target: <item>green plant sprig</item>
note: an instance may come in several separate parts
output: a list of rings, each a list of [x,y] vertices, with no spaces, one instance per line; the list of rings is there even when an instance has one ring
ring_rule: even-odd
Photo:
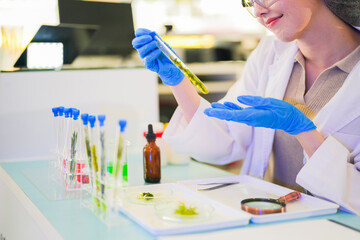
[[[193,215],[197,215],[200,214],[196,211],[197,207],[191,207],[193,206],[186,207],[186,206],[183,202],[179,202],[178,208],[176,209],[175,209],[174,213],[176,214],[189,216]]]
[[[70,172],[71,174],[70,179],[73,180],[75,172],[76,163],[75,162],[76,147],[77,141],[77,134],[78,136],[77,132],[73,132],[73,134],[71,140],[71,155]]]

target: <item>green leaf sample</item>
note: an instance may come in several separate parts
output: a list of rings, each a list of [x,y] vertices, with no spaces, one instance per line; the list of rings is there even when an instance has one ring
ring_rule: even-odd
[[[186,207],[185,204],[183,202],[179,202],[178,208],[176,209],[175,209],[174,213],[176,214],[189,216],[194,215],[198,215],[198,212],[196,211],[197,207],[190,207],[192,206]]]

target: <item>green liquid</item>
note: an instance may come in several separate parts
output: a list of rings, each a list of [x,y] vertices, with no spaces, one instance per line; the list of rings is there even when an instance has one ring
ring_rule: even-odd
[[[123,166],[122,171],[122,176],[123,180],[127,182],[128,180],[128,166],[126,162]]]
[[[186,75],[192,83],[194,85],[199,89],[202,93],[207,94],[209,91],[200,79],[187,68],[188,67],[183,66],[181,62],[176,59],[173,59],[171,56],[170,59],[185,75]]]
[[[114,167],[113,169],[113,163],[111,162],[109,162],[107,168],[107,170],[111,175],[113,172]]]

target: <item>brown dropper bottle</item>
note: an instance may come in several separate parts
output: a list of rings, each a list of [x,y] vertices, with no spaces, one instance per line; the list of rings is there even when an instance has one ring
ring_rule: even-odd
[[[146,138],[148,143],[145,146],[143,150],[143,155],[144,175],[144,179],[146,183],[159,183],[161,178],[161,169],[160,150],[158,146],[157,146],[155,142],[156,139],[156,135],[153,131],[153,127],[150,123],[148,126],[148,133],[146,134]]]

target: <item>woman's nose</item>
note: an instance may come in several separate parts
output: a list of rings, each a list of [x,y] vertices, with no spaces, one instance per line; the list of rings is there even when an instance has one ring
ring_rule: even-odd
[[[259,4],[255,2],[253,8],[254,6],[254,13],[255,17],[259,17],[263,15],[264,14],[268,13],[270,11],[265,7],[264,7]]]

